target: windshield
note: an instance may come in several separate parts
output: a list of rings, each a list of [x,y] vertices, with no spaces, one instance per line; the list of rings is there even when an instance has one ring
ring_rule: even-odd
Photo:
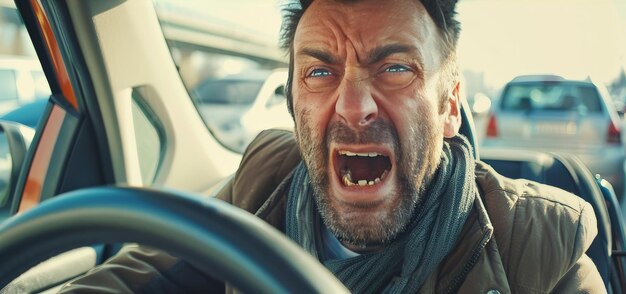
[[[210,103],[232,105],[247,105],[253,103],[262,85],[262,81],[251,81],[229,80],[212,79],[203,82],[199,85],[191,92],[196,100],[201,103]]]
[[[506,110],[524,106],[525,97],[530,98],[532,109],[554,110],[572,107],[590,113],[603,111],[597,91],[585,86],[545,86],[519,85],[510,89],[505,101],[496,101],[509,81],[519,75],[560,75],[567,79],[584,80],[590,76],[608,89],[618,110],[626,103],[626,76],[624,72],[626,40],[626,4],[616,0],[582,1],[574,0],[526,1],[466,0],[459,2],[457,9],[462,28],[457,50],[464,95],[472,107],[479,136],[483,136],[492,105],[501,104]],[[278,69],[285,70],[288,65],[288,56],[279,46],[282,7],[288,1],[280,0],[261,1],[253,0],[217,0],[195,1],[153,0],[162,28],[173,58],[190,95],[209,129],[223,145],[234,151],[243,152],[247,143],[264,128],[293,128],[293,123],[284,103],[270,107],[271,103],[256,103],[267,107],[249,107],[258,99],[269,102],[284,86],[287,78],[269,83],[271,74],[257,80],[240,78],[255,72],[272,72]],[[277,123],[268,124],[268,117]],[[210,109],[209,104],[219,107]]]
[[[522,110],[527,111],[534,110],[559,111],[601,112],[602,109],[600,105],[598,93],[594,87],[590,85],[579,85],[564,83],[542,83],[539,82],[535,83],[529,83],[513,84],[507,87],[503,95],[502,102],[502,110]]]
[[[10,100],[14,100],[18,98],[17,95],[16,81],[15,72],[12,70],[6,70],[0,69],[0,101]]]
[[[274,128],[293,129],[293,121],[286,108],[286,103],[271,103],[276,100],[276,94],[283,91],[286,80],[286,74],[277,74],[276,71],[285,71],[287,60],[285,55],[278,45],[281,16],[278,3],[274,1],[256,1],[246,0],[224,1],[218,0],[192,1],[154,0],[154,5],[173,58],[178,67],[180,75],[196,107],[205,123],[217,140],[231,150],[241,153],[252,139],[263,129]]]

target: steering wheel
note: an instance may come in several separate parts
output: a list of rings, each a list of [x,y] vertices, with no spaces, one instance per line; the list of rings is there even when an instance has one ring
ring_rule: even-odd
[[[135,242],[164,250],[191,263],[200,270],[224,281],[228,281],[243,292],[278,293],[348,293],[347,289],[317,261],[276,229],[249,213],[217,199],[200,199],[184,192],[141,188],[104,187],[84,189],[68,193],[46,201],[34,209],[9,219],[0,225],[0,289],[33,266],[49,258],[74,248],[102,243]]]

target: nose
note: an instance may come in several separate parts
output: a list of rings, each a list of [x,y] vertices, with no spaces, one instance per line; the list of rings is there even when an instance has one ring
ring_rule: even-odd
[[[375,121],[378,115],[378,106],[372,95],[370,81],[366,78],[362,79],[354,78],[352,79],[344,78],[340,86],[338,99],[335,106],[335,111],[342,120],[348,125],[355,129],[360,129]]]

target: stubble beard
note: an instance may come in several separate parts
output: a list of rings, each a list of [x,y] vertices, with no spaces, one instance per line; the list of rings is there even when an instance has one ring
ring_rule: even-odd
[[[299,114],[296,130],[296,136],[302,156],[306,164],[314,192],[315,203],[325,225],[342,243],[361,248],[384,245],[395,239],[400,233],[404,231],[411,220],[415,209],[419,206],[428,185],[433,177],[439,163],[443,141],[435,124],[421,123],[415,122],[409,130],[408,143],[403,146],[393,125],[380,119],[372,123],[368,128],[358,133],[343,123],[334,122],[328,125],[325,138],[315,132],[309,123],[310,111],[304,111]],[[392,144],[397,159],[393,164],[396,171],[398,184],[390,197],[386,197],[384,203],[350,203],[340,202],[330,194],[329,174],[332,170],[329,166],[329,146],[331,142],[350,144]]]

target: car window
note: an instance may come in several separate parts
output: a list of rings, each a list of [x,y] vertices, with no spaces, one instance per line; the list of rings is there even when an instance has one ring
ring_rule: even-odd
[[[282,103],[286,103],[285,87],[284,86],[280,86],[274,90],[274,93],[268,101],[266,105],[267,106],[269,107],[281,104]]]
[[[12,164],[11,155],[9,151],[9,146],[7,136],[4,131],[0,131],[0,207],[4,207],[7,203],[9,195],[9,189],[11,178],[11,172]]]
[[[481,141],[487,133],[492,112],[496,108],[512,109],[523,106],[526,95],[510,96],[513,100],[502,103],[501,98],[506,84],[518,76],[529,75],[557,75],[569,80],[590,80],[607,87],[606,103],[613,102],[618,110],[626,110],[626,2],[619,0],[578,1],[558,0],[542,1],[538,0],[520,1],[474,0],[458,2],[457,10],[462,29],[457,49],[459,62],[464,84],[465,94],[472,109],[478,136]],[[597,99],[583,99],[577,103],[593,113],[607,107],[597,107],[605,103]],[[531,107],[556,107],[558,100],[543,103],[539,102]],[[578,92],[583,95],[589,88],[583,88]],[[596,97],[594,93],[583,97]],[[489,17],[485,17],[485,11],[489,11]],[[598,133],[607,133],[603,128]],[[494,131],[497,124],[491,124]]]
[[[8,101],[17,99],[17,88],[15,70],[0,69],[0,101]]]
[[[219,0],[195,1],[153,0],[160,23],[174,61],[178,67],[180,75],[201,117],[215,138],[224,146],[233,151],[242,153],[250,141],[261,131],[268,128],[292,128],[293,124],[286,105],[283,92],[286,74],[282,80],[277,80],[276,69],[284,70],[287,66],[287,57],[278,46],[280,23],[281,19],[279,1],[257,1],[245,0],[223,1]]]
[[[163,129],[153,112],[144,101],[144,95],[150,95],[150,89],[146,87],[140,87],[133,89],[131,106],[135,137],[137,146],[137,153],[140,171],[143,183],[148,185],[152,183],[158,171],[158,168],[162,160],[165,137]]]
[[[206,79],[191,92],[192,98],[198,103],[211,103],[231,105],[248,105],[253,103],[263,83],[261,80],[255,81],[220,79]]]
[[[49,85],[45,76],[44,72],[40,70],[36,70],[34,71],[30,71],[30,74],[32,78],[33,83],[34,97],[36,99],[47,98],[50,94],[50,90]]]
[[[576,85],[561,83],[546,83],[533,83],[513,84],[506,88],[502,98],[502,110],[534,110],[557,111],[569,111],[598,112],[602,111],[598,93],[594,87],[589,85]]]
[[[29,147],[39,121],[44,112],[51,91],[23,22],[12,1],[0,1],[0,120],[3,121],[3,126],[0,130],[0,210],[10,209],[10,186],[15,184],[17,177],[15,171],[20,168],[22,150],[15,145],[15,135],[10,135],[13,141],[10,145],[8,137],[10,126],[15,126],[19,129],[25,148]],[[12,157],[11,152],[18,152],[18,156],[14,153]]]

